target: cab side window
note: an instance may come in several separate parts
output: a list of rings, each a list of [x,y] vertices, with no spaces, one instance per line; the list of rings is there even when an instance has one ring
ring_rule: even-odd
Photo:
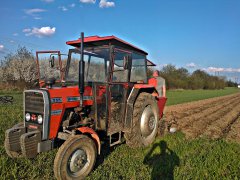
[[[131,73],[130,82],[136,82],[140,81],[146,83],[147,81],[146,64],[146,57],[143,55],[142,55],[136,53],[132,53],[132,64]]]
[[[127,82],[128,80],[128,70],[126,69],[124,69],[124,64],[126,61],[126,57],[127,59],[129,55],[128,53],[116,51],[115,53],[114,64],[113,77],[112,81],[115,82]]]

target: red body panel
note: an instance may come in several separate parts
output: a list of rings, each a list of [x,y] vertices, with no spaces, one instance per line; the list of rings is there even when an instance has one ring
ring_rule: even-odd
[[[50,123],[50,126],[49,139],[55,138],[57,135],[58,130],[63,116],[65,111],[67,108],[71,108],[79,106],[79,100],[78,98],[80,97],[77,86],[73,86],[71,87],[62,87],[58,88],[48,89],[50,95],[51,107]],[[84,96],[91,97],[92,97],[92,89],[90,86],[86,86],[85,89]],[[93,99],[88,99],[90,100],[84,100],[83,103],[85,106],[88,105],[93,105]],[[61,98],[61,102],[52,102],[53,97],[58,99]],[[52,112],[56,112],[58,111],[60,113],[55,114]]]
[[[135,88],[139,89],[144,88],[144,89],[147,88],[155,88],[155,86],[151,84],[135,84],[134,87]]]

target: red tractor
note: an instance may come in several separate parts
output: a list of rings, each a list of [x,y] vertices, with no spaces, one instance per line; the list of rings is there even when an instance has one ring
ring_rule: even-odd
[[[166,102],[165,91],[165,82],[156,77],[149,79],[147,77],[147,66],[153,66],[154,64],[146,58],[147,54],[146,52],[114,36],[101,37],[97,36],[84,37],[82,32],[80,39],[65,42],[75,48],[70,49],[66,60],[61,60],[64,55],[57,51],[40,51],[36,52],[36,60],[38,68],[39,81],[40,89],[24,90],[24,123],[16,125],[6,131],[5,144],[5,148],[8,155],[13,158],[20,157],[34,158],[38,153],[48,151],[60,147],[55,158],[54,165],[54,173],[57,179],[81,179],[87,176],[93,168],[97,157],[101,152],[101,142],[107,139],[111,146],[121,143],[124,138],[127,144],[132,147],[147,146],[153,142],[158,131],[159,122],[163,115],[163,110]],[[40,59],[40,55],[44,55],[44,58]]]

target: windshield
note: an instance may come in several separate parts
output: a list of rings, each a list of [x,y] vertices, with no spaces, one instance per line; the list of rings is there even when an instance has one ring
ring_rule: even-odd
[[[84,50],[85,71],[85,82],[104,82],[106,81],[107,73],[107,65],[109,61],[109,49],[107,48],[93,48],[89,49],[89,48]],[[69,52],[69,56],[66,73],[65,78],[66,82],[78,82],[79,63],[80,59],[80,51],[78,50],[70,50]]]
[[[60,80],[61,78],[61,66],[60,61],[61,63],[60,56],[60,52],[58,51],[48,51],[50,52],[44,51],[37,51],[37,61],[39,69],[39,80],[45,80],[51,78],[55,78],[56,80]]]

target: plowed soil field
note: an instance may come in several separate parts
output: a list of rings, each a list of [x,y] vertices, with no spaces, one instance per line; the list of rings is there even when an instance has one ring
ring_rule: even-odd
[[[178,131],[182,131],[186,136],[186,138],[208,137],[214,139],[220,139],[224,138],[230,141],[235,141],[240,143],[240,93],[236,93],[231,95],[203,100],[193,102],[170,106],[166,107],[165,111],[166,123],[168,124],[168,128],[172,127],[176,127]]]

